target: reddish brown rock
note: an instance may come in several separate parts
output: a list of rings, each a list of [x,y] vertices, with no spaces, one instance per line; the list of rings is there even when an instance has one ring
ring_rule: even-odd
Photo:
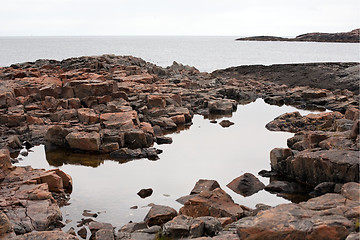
[[[159,205],[153,205],[150,210],[146,216],[144,220],[148,226],[159,225],[161,225],[171,220],[172,219],[176,216],[177,216],[177,211],[171,207]]]
[[[45,140],[50,143],[59,146],[64,146],[66,142],[65,137],[69,134],[69,130],[65,129],[62,127],[58,125],[54,125],[54,126],[49,127],[47,131],[45,136]]]
[[[53,231],[35,232],[29,233],[15,237],[14,240],[58,240],[78,240],[78,238],[77,237],[70,234],[66,233],[62,231],[56,230],[57,231]]]
[[[211,191],[217,188],[221,188],[220,187],[219,183],[215,180],[211,180],[201,179],[197,181],[193,189],[192,189],[190,194],[197,194],[202,192],[203,191]]]
[[[232,217],[233,219],[237,219],[243,216],[243,210],[239,205],[234,203],[231,197],[220,188],[217,188],[211,191],[203,191],[197,195],[196,195],[185,202],[183,207],[180,209],[179,213],[185,215],[193,217],[208,216],[219,217],[217,218],[224,217]]]
[[[101,142],[100,138],[100,134],[96,132],[72,132],[67,135],[66,138],[65,138],[71,149],[77,149],[85,151],[99,151]]]
[[[85,108],[81,108],[77,110],[78,116],[80,122],[90,124],[94,124],[100,122],[100,118],[98,113],[97,115],[93,109]]]
[[[230,182],[227,186],[228,187],[235,192],[242,195],[243,196],[250,196],[263,189],[264,189],[265,185],[257,178],[252,174],[250,173],[246,173],[236,178]]]
[[[166,102],[164,97],[163,96],[155,95],[151,95],[147,96],[147,106],[150,108],[159,107],[157,108],[162,108],[166,107]]]

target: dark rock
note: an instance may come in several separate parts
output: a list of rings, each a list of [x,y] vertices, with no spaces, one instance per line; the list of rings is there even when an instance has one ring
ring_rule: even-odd
[[[155,205],[153,206],[152,206],[145,218],[144,220],[148,226],[161,225],[169,221],[175,217],[176,215],[177,217],[177,211],[171,207],[159,205]]]
[[[259,175],[262,177],[266,177],[268,178],[276,175],[276,172],[266,170],[262,170],[258,172],[258,176]]]
[[[77,233],[81,238],[86,239],[87,237],[87,229],[84,227],[80,228],[77,232]]]
[[[192,189],[190,194],[197,194],[202,192],[203,191],[211,191],[217,188],[220,188],[220,186],[216,180],[211,180],[202,179],[198,180],[193,189]]]
[[[207,236],[212,237],[218,234],[222,229],[221,223],[220,222],[217,218],[208,216],[206,216],[202,217],[196,218],[204,222],[204,235]]]
[[[45,136],[45,140],[50,143],[59,146],[65,146],[65,138],[69,133],[69,131],[68,130],[61,127],[62,126],[54,125],[56,126],[51,126],[47,131]]]
[[[263,189],[266,186],[261,182],[260,182],[258,178],[256,178],[253,174],[249,173],[246,173],[231,181],[227,186],[228,187],[235,192],[245,197],[250,196]]]
[[[287,193],[306,193],[308,192],[306,188],[298,183],[294,182],[280,181],[271,181],[266,187],[265,185],[265,190],[270,192]]]
[[[173,141],[171,137],[159,136],[157,137],[156,138],[156,143],[159,144],[171,144]]]
[[[230,127],[230,126],[234,125],[234,123],[228,120],[222,120],[219,124],[224,128]]]
[[[153,191],[151,188],[147,188],[149,189],[142,189],[136,194],[138,195],[142,198],[144,198],[148,197],[152,195]]]

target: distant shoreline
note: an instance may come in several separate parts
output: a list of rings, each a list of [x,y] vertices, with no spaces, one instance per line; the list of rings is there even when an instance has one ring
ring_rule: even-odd
[[[290,41],[317,42],[331,42],[354,43],[359,43],[360,41],[360,28],[353,30],[349,32],[331,33],[322,33],[318,32],[312,33],[308,33],[299,35],[294,38],[289,38],[273,36],[257,36],[238,38],[234,40],[241,41]]]

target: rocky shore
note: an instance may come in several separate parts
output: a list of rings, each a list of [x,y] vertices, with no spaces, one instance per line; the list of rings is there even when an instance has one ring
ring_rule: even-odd
[[[302,34],[297,36],[294,38],[288,38],[272,36],[258,36],[239,38],[235,40],[242,41],[286,41],[319,42],[336,42],[355,43],[359,43],[360,41],[360,29],[355,29],[349,32],[331,33],[322,33],[318,32]]]
[[[0,68],[0,189],[2,197],[0,204],[0,237],[20,239],[75,239],[85,235],[94,239],[165,239],[169,238],[228,239],[356,239],[359,224],[358,219],[360,215],[359,184],[359,63],[330,63],[235,67],[208,73],[200,72],[195,68],[175,63],[165,69],[137,58],[104,55],[97,57],[84,57],[67,59],[62,61],[46,60],[17,64]],[[271,176],[271,184],[262,187],[252,176],[244,174],[228,185],[232,189],[247,194],[258,191],[248,187],[258,186],[272,192],[285,195],[304,191],[314,197],[306,202],[287,204],[271,207],[260,203],[255,210],[235,203],[215,180],[199,180],[189,195],[178,200],[184,205],[179,212],[167,206],[153,205],[143,222],[128,224],[115,233],[112,224],[93,221],[86,222],[83,233],[73,229],[68,233],[61,232],[62,223],[59,206],[66,203],[72,188],[71,177],[57,168],[49,171],[11,166],[11,154],[16,154],[38,144],[45,144],[48,155],[54,150],[65,149],[80,153],[90,153],[104,159],[127,161],[137,158],[157,159],[161,151],[153,147],[154,143],[172,143],[167,134],[184,129],[191,124],[193,115],[199,114],[213,118],[234,112],[239,104],[247,104],[260,97],[270,104],[295,106],[299,108],[327,110],[332,111],[301,116],[298,112],[283,114],[265,126],[271,131],[287,131],[295,134],[288,142],[288,148],[276,148],[270,152],[271,171],[262,171],[263,176]]]

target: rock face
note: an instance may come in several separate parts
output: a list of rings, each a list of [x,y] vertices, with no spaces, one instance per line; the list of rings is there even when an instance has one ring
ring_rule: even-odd
[[[343,42],[356,43],[360,42],[360,36],[359,38],[360,29],[355,29],[349,32],[333,33],[318,33],[320,32],[302,34],[297,36],[294,38],[288,38],[269,36],[259,36],[240,38],[239,38],[235,40],[246,41],[295,41],[318,42]]]
[[[236,222],[238,235],[242,239],[281,239],[285,238],[292,239],[344,239],[354,230],[356,220],[358,216],[359,202],[351,198],[357,199],[359,194],[359,184],[355,183],[346,183],[342,189],[343,194],[327,194],[320,197],[314,198],[306,202],[298,204],[283,204],[273,208],[261,212],[257,215],[253,217],[246,217]],[[346,197],[344,192],[353,192]],[[357,187],[357,191],[353,190]]]

